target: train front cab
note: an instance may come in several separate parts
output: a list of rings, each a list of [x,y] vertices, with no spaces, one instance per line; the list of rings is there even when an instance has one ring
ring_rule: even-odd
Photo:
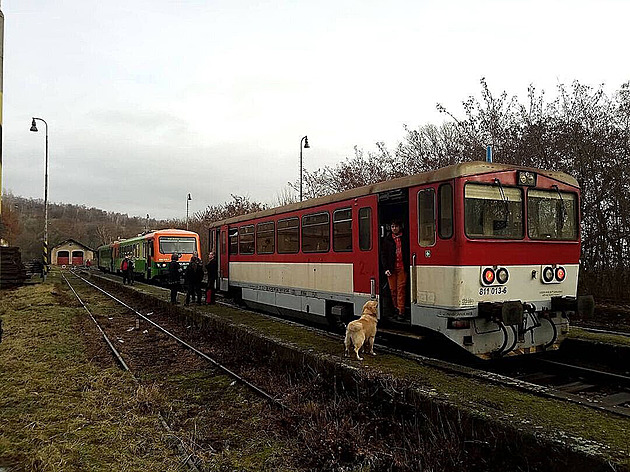
[[[579,236],[579,196],[576,182],[567,183],[530,172],[525,186],[517,169],[492,173],[482,173],[409,188],[410,275],[409,280],[411,324],[439,332],[472,354],[483,358],[527,353],[555,349],[568,332],[568,318],[577,308],[576,296],[580,249]]]
[[[163,230],[148,234],[146,237],[146,273],[148,279],[154,279],[162,281],[166,281],[169,276],[169,265],[173,252],[180,255],[179,261],[182,269],[186,269],[195,251],[201,257],[199,237],[196,233],[180,230]]]

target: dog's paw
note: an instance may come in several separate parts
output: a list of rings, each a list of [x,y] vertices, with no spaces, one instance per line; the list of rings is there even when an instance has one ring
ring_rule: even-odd
[[[377,353],[373,352],[368,353],[373,356],[376,356],[376,354]]]
[[[362,361],[363,361],[363,358],[359,357],[357,357],[357,360]]]

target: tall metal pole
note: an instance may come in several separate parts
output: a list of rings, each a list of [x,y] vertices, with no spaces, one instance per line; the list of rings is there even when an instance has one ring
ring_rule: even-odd
[[[43,262],[44,266],[43,275],[45,281],[49,269],[48,246],[48,204],[47,206],[48,197],[48,127],[47,123],[44,119],[33,117],[32,122],[31,131],[37,131],[35,120],[42,121],[45,125],[45,183],[44,214],[44,227],[43,250]]]
[[[190,229],[189,228],[189,202],[191,199],[191,194],[189,193],[187,197],[186,210],[186,230]]]
[[[0,217],[2,213],[2,125],[3,91],[3,59],[4,37],[4,15],[0,9]],[[1,240],[0,244],[2,244]]]
[[[303,199],[303,148],[307,148],[311,147],[309,145],[307,136],[305,136],[301,139],[300,144],[300,179],[299,177],[300,183],[300,201],[304,200]]]

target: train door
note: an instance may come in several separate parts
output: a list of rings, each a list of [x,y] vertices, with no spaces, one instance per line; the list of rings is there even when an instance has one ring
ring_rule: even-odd
[[[146,267],[146,280],[151,280],[152,270],[152,264],[154,252],[153,245],[153,238],[145,241]]]
[[[413,325],[429,326],[438,306],[455,305],[459,302],[451,297],[457,292],[454,286],[446,286],[439,281],[452,281],[453,278],[448,268],[454,265],[457,253],[454,232],[454,186],[452,181],[430,184],[410,188],[410,227],[412,236],[410,240],[411,251],[410,286],[411,320]]]
[[[411,305],[409,299],[409,263],[410,259],[409,246],[410,237],[409,210],[409,189],[395,189],[378,194],[379,256],[379,276],[380,310],[381,316],[391,322],[404,323],[409,323],[409,316]],[[401,250],[402,262],[406,279],[399,288],[405,293],[399,304],[392,293],[384,265],[384,260],[396,260],[396,247],[391,235],[391,226],[394,221],[401,225]],[[388,252],[388,256],[383,255]]]
[[[219,274],[219,287],[221,291],[227,291],[229,286],[229,279],[228,234],[228,225],[224,225],[220,227],[219,246],[219,250],[217,256],[219,258],[218,262]]]

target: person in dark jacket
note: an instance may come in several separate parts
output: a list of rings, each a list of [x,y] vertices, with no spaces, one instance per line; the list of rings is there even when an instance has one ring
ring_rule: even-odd
[[[131,285],[135,284],[134,283],[134,273],[135,265],[132,257],[128,257],[127,272],[127,282]]]
[[[391,295],[392,303],[396,310],[395,317],[400,320],[404,319],[405,315],[405,305],[407,274],[406,269],[408,265],[407,258],[408,249],[406,240],[402,232],[402,226],[400,222],[396,220],[391,223],[391,232],[383,239],[381,249],[381,263],[387,277]]]
[[[187,290],[185,305],[189,305],[190,300],[192,297],[193,304],[197,299],[197,304],[201,304],[201,284],[203,277],[203,269],[197,257],[193,256],[190,263],[187,268],[185,274],[185,279]]]
[[[129,258],[126,254],[121,262],[121,266],[120,268],[122,275],[123,280],[123,284],[127,284],[128,282],[128,274]]]
[[[180,287],[180,271],[181,273],[180,265],[178,261],[179,257],[177,254],[172,254],[171,258],[171,262],[169,264],[169,279],[171,294],[170,293],[171,304],[177,304],[177,293]]]
[[[216,285],[218,270],[218,264],[214,252],[210,252],[208,256],[208,262],[205,266],[208,274],[207,279],[207,285],[206,302],[209,304],[213,304],[215,301],[215,297]]]

